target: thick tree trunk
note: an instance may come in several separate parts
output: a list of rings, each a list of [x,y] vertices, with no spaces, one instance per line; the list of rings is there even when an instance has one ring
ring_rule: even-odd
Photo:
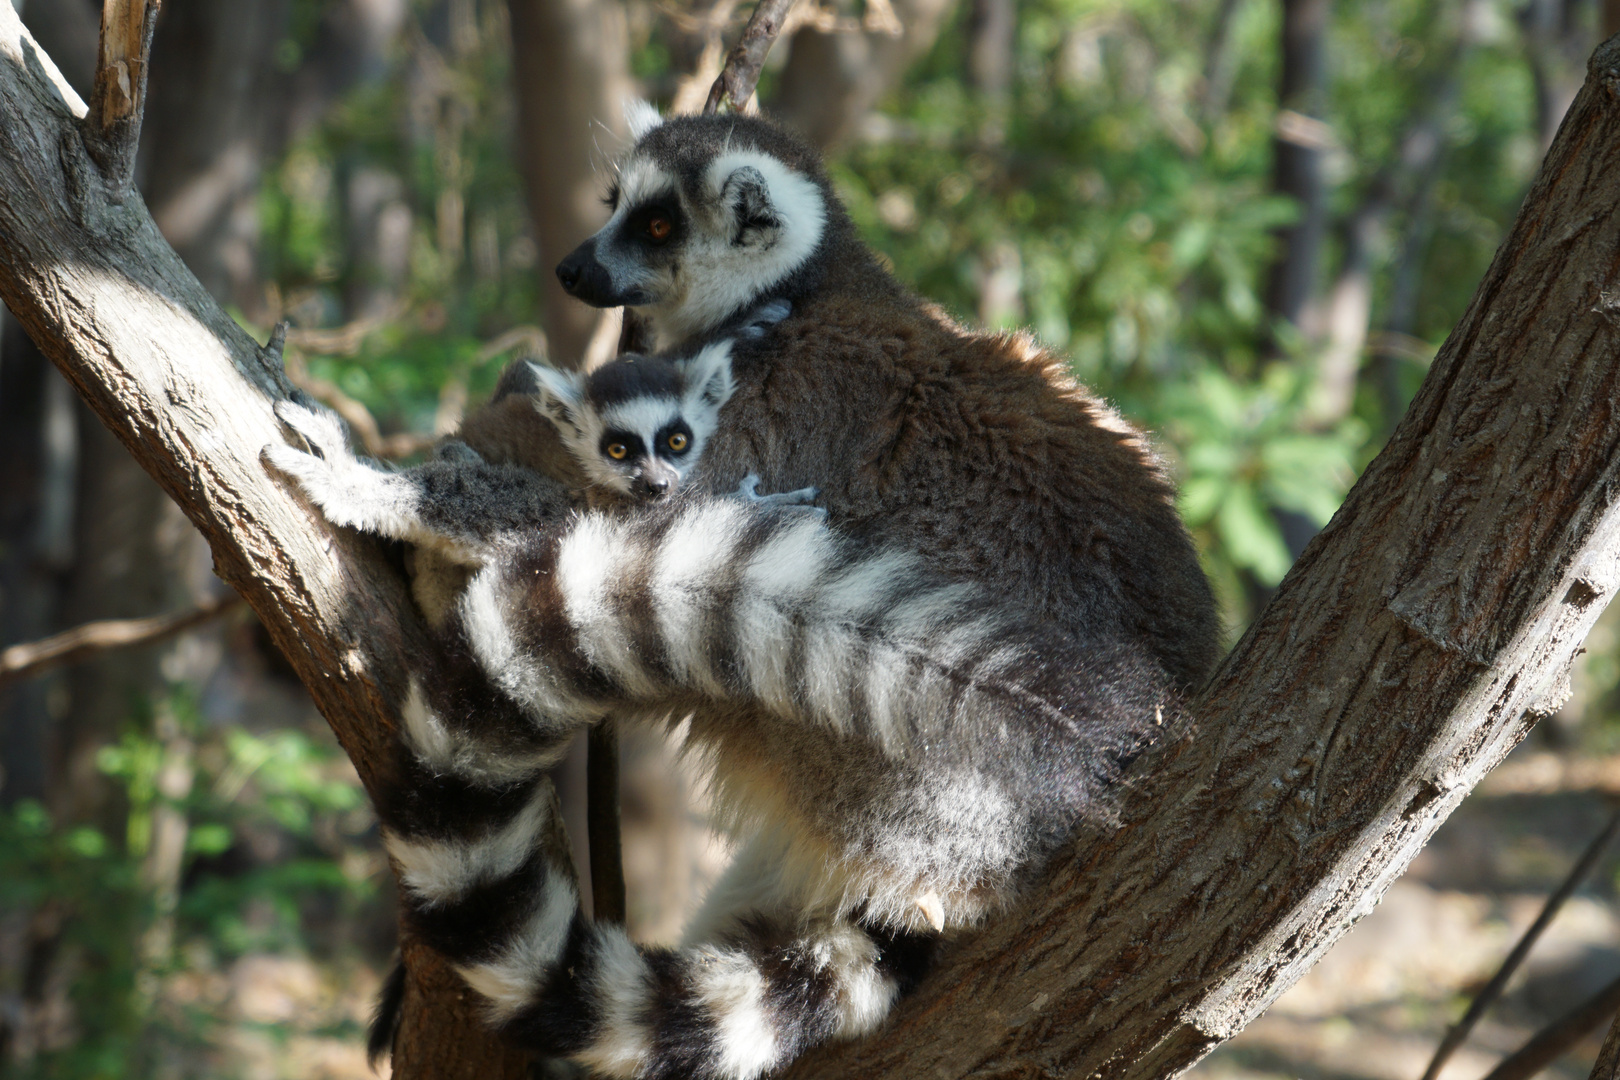
[[[1062,859],[1026,909],[960,946],[878,1037],[815,1054],[791,1076],[1168,1076],[1250,1021],[1368,909],[1464,793],[1525,733],[1525,709],[1550,710],[1580,640],[1620,581],[1620,366],[1620,42],[1604,49],[1511,235],[1397,435],[1283,584],[1278,596],[1194,705],[1195,731],[1139,766],[1122,810],[1129,826]],[[375,778],[420,629],[394,564],[364,538],[331,530],[264,472],[256,448],[281,438],[269,405],[290,390],[279,370],[217,307],[161,240],[137,197],[111,202],[72,119],[83,107],[0,3],[0,295],[123,443],[178,501],[212,544],[219,573],[246,597],[304,679],[367,783]],[[519,1077],[519,1064],[476,1025],[474,1001],[426,952],[415,950],[416,984],[437,1022],[412,1029],[426,1044],[404,1043],[396,1075]]]
[[[600,201],[606,190],[605,170],[624,138],[623,105],[633,92],[628,66],[628,29],[621,0],[508,0],[512,34],[513,68],[519,119],[518,144],[526,181],[529,208],[541,254],[542,303],[553,361],[569,366],[580,363],[598,325],[598,313],[567,296],[549,269],[604,222],[607,214]],[[597,359],[606,359],[617,337],[603,337]]]

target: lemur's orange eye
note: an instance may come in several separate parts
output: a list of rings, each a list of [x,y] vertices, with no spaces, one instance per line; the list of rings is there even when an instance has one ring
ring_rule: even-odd
[[[672,222],[666,217],[656,216],[650,219],[646,226],[646,234],[654,240],[661,241],[667,239],[671,234],[673,230]]]
[[[685,434],[677,432],[670,435],[667,440],[667,444],[670,450],[678,453],[686,450],[689,440]]]
[[[622,443],[615,443],[608,446],[606,452],[613,460],[624,460],[628,455],[628,447]]]

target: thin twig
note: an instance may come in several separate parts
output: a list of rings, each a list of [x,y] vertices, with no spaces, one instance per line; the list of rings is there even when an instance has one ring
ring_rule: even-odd
[[[1590,873],[1620,828],[1620,810],[1617,810],[1603,830],[1591,843],[1556,890],[1549,897],[1537,918],[1525,932],[1488,984],[1480,991],[1463,1016],[1444,1036],[1421,1080],[1434,1080],[1446,1062],[1467,1037],[1487,1009],[1500,995],[1505,985],[1521,964],[1536,941],[1568,899]]]
[[[744,29],[738,44],[728,55],[725,66],[711,88],[703,113],[709,114],[725,111],[741,111],[752,96],[768,52],[781,31],[795,0],[761,0]]]
[[[1583,1037],[1613,1017],[1620,1008],[1620,977],[1573,1011],[1538,1033],[1516,1052],[1503,1061],[1486,1076],[1483,1080],[1528,1080],[1548,1066]]]
[[[150,617],[90,622],[38,641],[13,645],[0,652],[0,687],[40,675],[59,666],[80,662],[102,652],[158,643],[220,616],[238,606],[242,600],[236,593],[230,593],[188,610]]]
[[[161,0],[105,0],[101,19],[98,60],[84,136],[85,147],[108,181],[108,198],[121,204],[133,181],[140,130],[145,101],[150,50]]]

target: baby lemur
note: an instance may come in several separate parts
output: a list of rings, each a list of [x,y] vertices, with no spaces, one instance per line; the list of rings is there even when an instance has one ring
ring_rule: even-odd
[[[609,223],[558,267],[565,287],[591,304],[632,306],[644,320],[650,348],[683,357],[728,340],[734,389],[685,484],[693,496],[578,516],[567,494],[589,481],[519,376],[464,432],[472,453],[390,475],[355,461],[328,420],[292,407],[280,412],[322,456],[270,451],[332,521],[411,541],[472,573],[466,585],[423,601],[441,645],[410,686],[397,776],[379,790],[379,813],[411,926],[457,965],[507,1036],[615,1077],[755,1077],[820,1041],[870,1032],[923,969],[934,937],[1006,913],[1049,859],[1087,827],[1108,822],[1109,791],[1128,762],[1177,715],[1176,688],[1202,681],[1216,656],[1213,604],[1163,471],[1143,436],[1064,373],[1062,362],[1024,336],[971,333],[896,284],[856,236],[813,151],[766,121],[738,116],[657,120],[643,114],[638,141],[621,166]],[[739,854],[677,950],[632,946],[618,929],[586,923],[571,887],[537,845],[549,818],[539,773],[576,728],[607,715],[690,719],[687,744],[712,767],[719,811],[738,837]],[[827,518],[720,497],[754,473],[773,491],[817,485]],[[784,300],[792,312],[758,334],[737,334],[754,310]]]
[[[735,391],[730,366],[731,340],[706,345],[690,358],[677,359],[655,356],[625,355],[587,374],[531,363],[528,368],[537,385],[534,406],[553,423],[587,481],[585,494],[588,505],[602,507],[629,500],[659,499],[674,494],[701,458],[703,448],[718,426],[719,411]],[[810,504],[818,492],[814,487],[764,496],[757,494],[758,477],[745,477],[736,495],[778,506]]]

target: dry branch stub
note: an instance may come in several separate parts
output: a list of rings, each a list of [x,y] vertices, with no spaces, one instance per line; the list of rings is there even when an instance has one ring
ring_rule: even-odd
[[[85,135],[85,144],[106,178],[113,202],[121,202],[132,184],[144,105],[150,49],[162,0],[105,0],[102,12],[98,59]]]
[[[744,28],[738,43],[728,55],[723,69],[711,88],[703,110],[705,114],[743,110],[753,94],[769,51],[784,26],[787,16],[796,0],[761,0]]]

